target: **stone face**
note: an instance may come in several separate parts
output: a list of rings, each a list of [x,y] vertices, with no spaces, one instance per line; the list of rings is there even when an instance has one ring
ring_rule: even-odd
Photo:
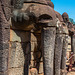
[[[30,39],[30,33],[28,32],[23,31],[19,30],[10,30],[10,41],[14,41],[12,42],[16,41],[21,42],[28,42]]]
[[[43,59],[44,57],[43,62],[44,66],[43,64],[44,68],[44,75],[51,75],[49,74],[53,75],[53,64],[54,60],[53,62],[54,58],[54,50],[55,42],[56,28],[54,27],[46,27],[45,29],[45,26],[42,30],[42,46],[43,50],[42,48],[43,52]]]

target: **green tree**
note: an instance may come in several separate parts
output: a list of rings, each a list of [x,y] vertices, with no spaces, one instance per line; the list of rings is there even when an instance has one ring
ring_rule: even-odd
[[[74,24],[75,24],[75,21],[71,18],[69,18],[69,21]]]

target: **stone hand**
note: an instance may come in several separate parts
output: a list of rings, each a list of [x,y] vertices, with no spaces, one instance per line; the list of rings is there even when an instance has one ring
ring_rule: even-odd
[[[29,20],[29,15],[28,17],[27,13],[19,11],[20,10],[14,10],[13,13],[13,19],[15,22],[19,22],[17,21],[22,22],[23,18],[25,20]]]

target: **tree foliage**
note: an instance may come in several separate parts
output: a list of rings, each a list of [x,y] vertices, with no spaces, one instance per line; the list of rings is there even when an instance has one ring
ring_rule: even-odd
[[[69,18],[69,21],[75,25],[75,21],[71,18]]]

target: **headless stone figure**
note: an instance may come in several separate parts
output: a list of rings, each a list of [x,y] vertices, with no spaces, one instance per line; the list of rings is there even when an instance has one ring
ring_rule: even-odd
[[[62,72],[61,70],[61,75],[66,75],[66,54],[68,46],[68,29],[67,25],[69,25],[67,23],[69,20],[68,14],[67,13],[63,13],[62,16],[65,24],[63,24],[64,30],[63,30],[65,34],[63,42],[64,44],[63,43],[62,56],[61,64],[61,68]]]

